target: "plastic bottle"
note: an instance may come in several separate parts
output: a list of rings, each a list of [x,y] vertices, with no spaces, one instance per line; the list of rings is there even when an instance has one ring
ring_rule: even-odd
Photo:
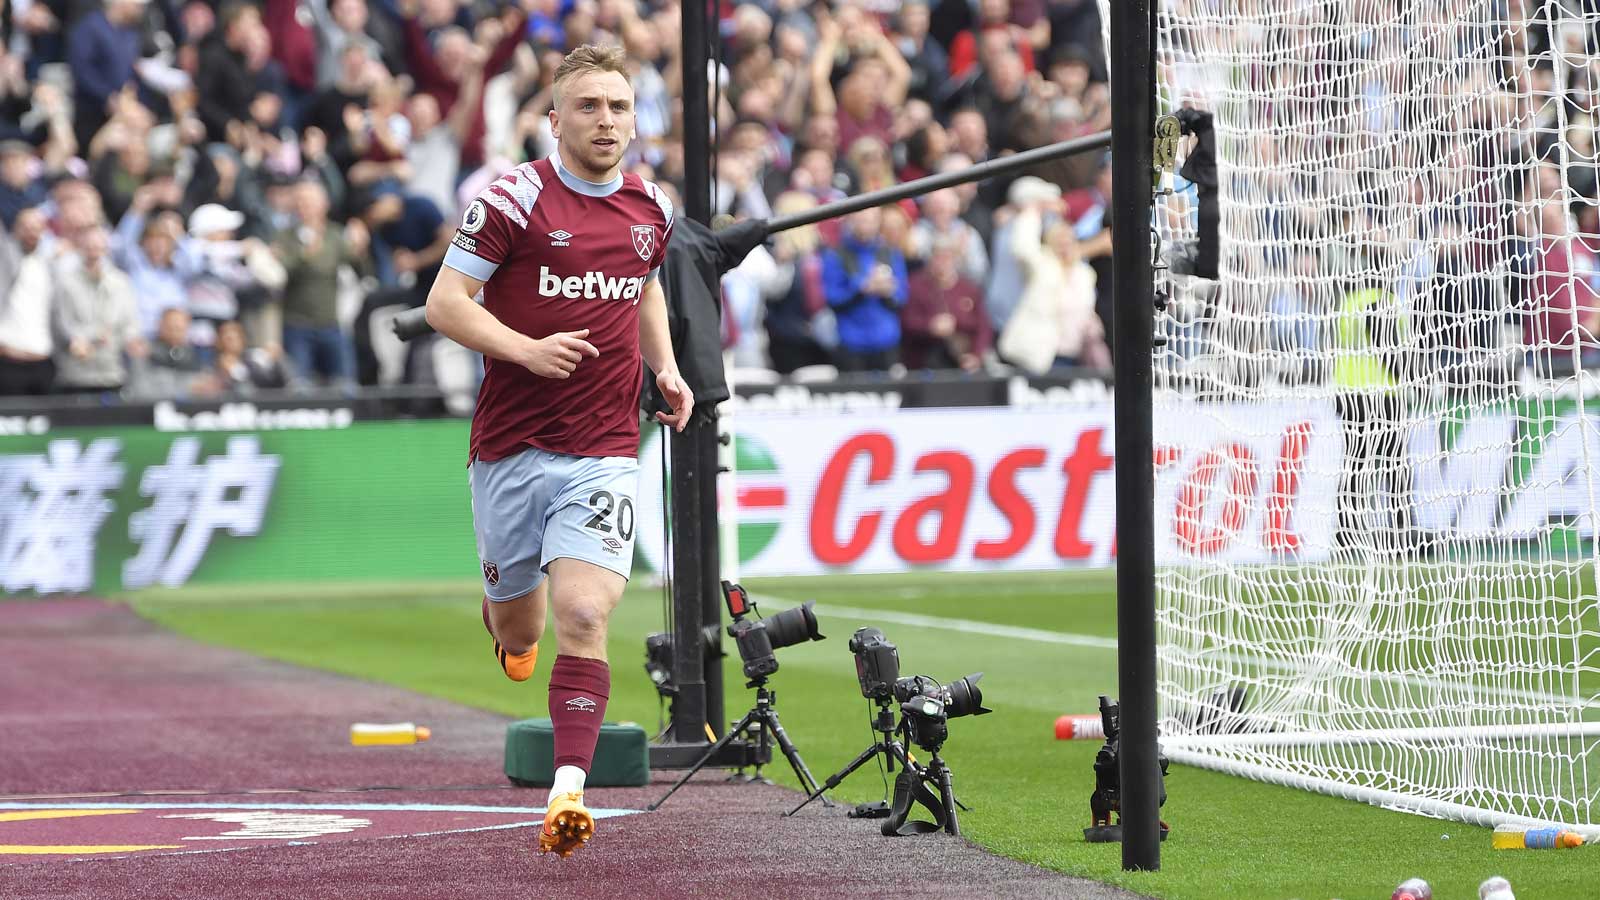
[[[1572,848],[1582,846],[1584,841],[1581,835],[1569,830],[1555,827],[1529,829],[1515,824],[1503,824],[1496,827],[1491,840],[1493,849],[1529,849]]]
[[[1101,739],[1105,738],[1102,717],[1098,714],[1085,714],[1083,715],[1062,715],[1055,721],[1055,734],[1057,739],[1065,740],[1082,739]]]
[[[1508,880],[1500,876],[1492,876],[1481,883],[1478,890],[1480,900],[1515,900]]]
[[[426,741],[432,736],[429,727],[406,723],[357,723],[352,725],[350,735],[351,743],[356,746],[395,745],[408,745]]]
[[[1426,880],[1419,878],[1412,878],[1398,885],[1391,896],[1391,900],[1432,900],[1433,896],[1431,886]]]

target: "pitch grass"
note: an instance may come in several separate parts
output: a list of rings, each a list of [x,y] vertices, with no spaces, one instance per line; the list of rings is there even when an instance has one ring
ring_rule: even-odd
[[[954,772],[957,795],[974,809],[961,817],[965,836],[996,853],[1173,900],[1266,900],[1385,897],[1405,877],[1426,876],[1440,900],[1475,898],[1478,882],[1492,874],[1506,875],[1522,899],[1594,897],[1598,850],[1494,852],[1487,831],[1173,765],[1163,817],[1174,826],[1158,873],[1124,873],[1118,846],[1083,843],[1096,743],[1054,740],[1053,720],[1063,712],[1093,712],[1098,693],[1115,694],[1115,653],[1110,649],[1005,638],[827,614],[828,607],[847,607],[970,620],[1108,638],[1115,636],[1114,582],[1110,573],[997,576],[930,575],[745,581],[770,614],[804,599],[818,600],[825,641],[783,648],[773,684],[785,726],[818,779],[840,768],[873,741],[845,641],[862,624],[878,624],[900,649],[903,674],[924,673],[948,680],[982,669],[984,698],[995,714],[952,720],[945,755]],[[302,665],[383,681],[516,717],[545,716],[543,682],[556,649],[547,639],[533,685],[513,685],[498,674],[482,631],[476,581],[421,584],[323,584],[313,587],[199,588],[140,592],[127,598],[142,615],[191,637]],[[662,626],[660,591],[632,588],[614,619],[610,649],[614,687],[607,718],[638,721],[653,732],[658,720],[657,698],[643,671],[643,635]],[[886,789],[876,767],[868,765],[849,777],[834,795],[851,803],[880,799]],[[727,714],[735,719],[751,704],[734,656],[727,661]],[[795,779],[780,756],[766,774],[793,786]]]

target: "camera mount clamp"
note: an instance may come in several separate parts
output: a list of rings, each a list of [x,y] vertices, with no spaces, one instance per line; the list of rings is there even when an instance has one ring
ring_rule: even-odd
[[[791,765],[803,789],[821,794],[812,775],[807,768],[796,747],[788,737],[779,720],[775,704],[775,692],[767,689],[765,676],[751,679],[747,686],[757,688],[756,704],[733,726],[658,800],[646,807],[647,811],[656,810],[731,741],[753,728],[755,732],[755,759],[771,759],[771,741],[775,741]],[[824,804],[832,808],[832,801],[823,796]],[[756,765],[756,776],[759,777],[760,766]]]

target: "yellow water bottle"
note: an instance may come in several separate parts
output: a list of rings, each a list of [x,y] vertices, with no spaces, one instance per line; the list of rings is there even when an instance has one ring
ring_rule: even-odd
[[[1583,837],[1577,833],[1569,830],[1555,827],[1529,829],[1522,826],[1511,824],[1502,824],[1496,827],[1491,839],[1492,849],[1562,849],[1580,847],[1585,843]]]
[[[403,723],[356,723],[351,726],[350,738],[353,746],[399,745],[408,745],[427,741],[432,734],[428,727],[405,722]]]

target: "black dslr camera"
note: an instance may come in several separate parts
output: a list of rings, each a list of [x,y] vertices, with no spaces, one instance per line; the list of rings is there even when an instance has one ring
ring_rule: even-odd
[[[855,656],[856,669],[862,694],[866,698],[886,702],[894,695],[896,682],[899,677],[899,660],[896,646],[888,641],[881,630],[871,627],[864,627],[857,630],[849,640],[848,647]]]
[[[805,641],[823,640],[825,636],[819,633],[817,619],[812,608],[815,601],[807,601],[800,606],[763,618],[744,618],[757,609],[742,586],[723,580],[721,584],[729,614],[734,621],[727,626],[727,632],[734,640],[741,656],[745,676],[753,680],[766,678],[779,669],[774,650]]]
[[[948,685],[942,685],[931,676],[919,675],[897,679],[894,685],[894,694],[903,714],[902,719],[915,743],[931,753],[936,753],[948,737],[948,719],[993,712],[982,706],[982,695],[977,683],[984,675],[980,672],[959,679]]]

